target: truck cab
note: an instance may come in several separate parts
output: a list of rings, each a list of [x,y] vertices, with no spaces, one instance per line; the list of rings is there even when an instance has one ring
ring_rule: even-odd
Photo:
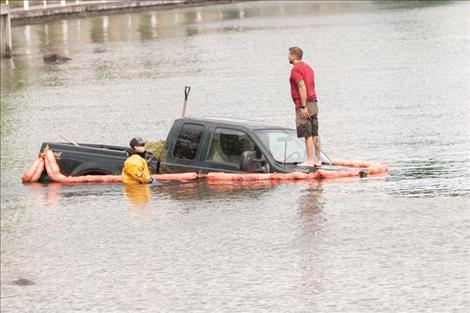
[[[298,167],[297,164],[304,162],[306,158],[305,144],[303,138],[297,138],[295,130],[287,128],[274,126],[256,122],[236,121],[227,119],[193,118],[176,119],[168,135],[165,146],[164,158],[161,162],[160,172],[167,173],[196,172],[202,173],[215,172],[238,172],[242,171],[249,172],[267,173],[274,172],[285,173],[295,171],[309,172],[315,169]],[[326,155],[322,154],[322,163],[326,165],[332,164]]]

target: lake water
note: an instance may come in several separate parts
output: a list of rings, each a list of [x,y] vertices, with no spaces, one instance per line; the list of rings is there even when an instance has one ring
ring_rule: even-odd
[[[425,2],[282,2],[244,3],[63,20],[13,27],[13,59],[1,59],[1,312],[347,312],[470,312],[470,100],[470,3],[461,1]],[[155,139],[165,138],[173,120],[181,114],[184,85],[193,86],[188,103],[190,116],[238,118],[294,127],[294,114],[289,92],[287,50],[293,44],[304,48],[304,60],[316,70],[320,131],[324,151],[331,157],[384,161],[390,166],[389,176],[334,182],[241,185],[170,184],[157,188],[110,185],[21,185],[19,177],[37,155],[42,141],[62,141],[59,133],[78,142],[126,145],[133,136]],[[73,58],[69,63],[54,65],[44,64],[42,57],[51,52]],[[22,287],[13,282],[22,277],[36,284]]]

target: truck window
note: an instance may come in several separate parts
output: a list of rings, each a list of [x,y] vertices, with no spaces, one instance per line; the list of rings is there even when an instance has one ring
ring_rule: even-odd
[[[181,128],[178,136],[176,142],[173,154],[174,157],[180,159],[191,160],[195,159],[199,146],[204,126],[196,124],[185,123]]]
[[[233,166],[239,169],[241,154],[245,151],[255,151],[255,145],[251,139],[249,138],[247,134],[241,131],[219,128],[218,127],[215,131],[211,142],[208,160],[217,163]]]

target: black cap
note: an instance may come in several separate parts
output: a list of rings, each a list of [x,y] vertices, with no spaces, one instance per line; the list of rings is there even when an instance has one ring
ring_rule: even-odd
[[[129,144],[131,148],[133,148],[137,146],[144,146],[146,142],[147,141],[145,141],[140,137],[134,137],[136,138],[132,138]]]

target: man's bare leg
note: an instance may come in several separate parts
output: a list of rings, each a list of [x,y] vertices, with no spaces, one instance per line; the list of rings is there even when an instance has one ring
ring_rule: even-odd
[[[320,137],[318,136],[314,136],[313,139],[313,144],[315,151],[315,166],[320,167],[321,165],[321,146]]]
[[[314,146],[314,141],[312,136],[310,136],[305,138],[305,142],[307,155],[307,161],[301,164],[298,165],[301,166],[309,166],[311,167],[315,165],[314,154],[314,150],[313,152]]]

